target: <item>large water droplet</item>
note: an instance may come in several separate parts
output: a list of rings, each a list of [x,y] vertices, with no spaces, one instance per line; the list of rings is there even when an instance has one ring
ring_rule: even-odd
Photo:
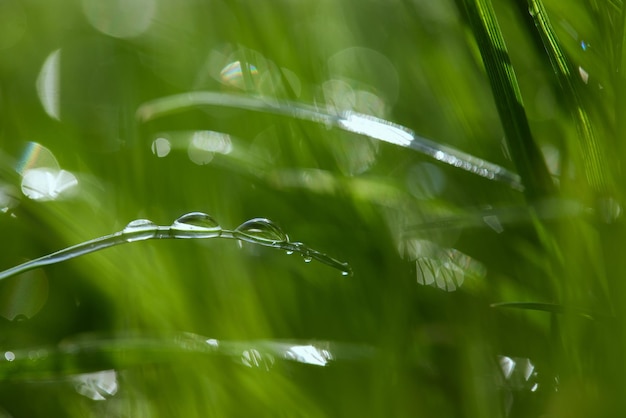
[[[171,227],[174,237],[179,238],[208,238],[220,236],[222,230],[221,226],[208,214],[200,212],[193,212],[183,215],[175,220]]]
[[[126,236],[126,241],[130,242],[148,239],[153,238],[156,234],[158,226],[151,221],[146,219],[138,219],[132,221],[123,229],[122,234]]]
[[[289,242],[289,238],[278,226],[268,219],[262,218],[255,218],[245,222],[235,229],[233,234],[236,238],[261,244],[268,244],[272,245],[282,243]]]

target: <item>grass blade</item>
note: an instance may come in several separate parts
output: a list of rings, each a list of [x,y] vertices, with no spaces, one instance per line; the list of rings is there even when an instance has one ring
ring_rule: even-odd
[[[548,196],[554,193],[554,186],[542,155],[532,136],[515,73],[511,64],[508,52],[492,6],[490,0],[465,0],[460,2],[465,10],[468,21],[477,42],[487,73],[497,108],[504,130],[510,153],[525,187],[526,194],[531,199]]]
[[[557,77],[562,92],[566,98],[565,102],[568,106],[576,127],[580,144],[580,153],[585,174],[588,185],[595,191],[604,194],[608,189],[608,181],[603,162],[608,161],[595,135],[587,112],[577,91],[580,81],[567,57],[559,42],[548,17],[547,12],[541,0],[528,0],[528,8],[552,67]]]

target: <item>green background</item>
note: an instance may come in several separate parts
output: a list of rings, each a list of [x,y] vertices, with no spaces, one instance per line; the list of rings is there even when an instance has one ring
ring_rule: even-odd
[[[305,263],[299,255],[231,240],[151,240],[118,246],[0,281],[0,416],[72,416],[473,417],[561,417],[620,416],[625,409],[624,317],[622,188],[624,85],[622,71],[623,3],[619,1],[493,1],[498,26],[481,34],[480,17],[490,15],[486,1],[317,0],[223,1],[136,0],[125,2],[0,0],[0,183],[2,194],[0,269],[123,229],[130,220],[145,218],[166,226],[186,212],[207,212],[226,230],[254,217],[270,218],[291,237],[352,266],[351,278],[319,262]],[[313,106],[331,115],[349,109],[413,129],[416,134],[521,173],[524,192],[435,160],[416,151],[318,123],[237,106],[191,106],[145,122],[136,117],[140,106],[152,100],[195,90],[252,96],[272,107]],[[324,367],[278,356],[271,363],[242,361],[243,352],[260,341],[329,344],[332,359]],[[48,165],[50,160],[76,177],[78,184],[48,201],[31,200],[21,191],[23,169]],[[81,374],[115,369],[116,390],[95,401],[77,390]],[[228,134],[231,151],[194,154],[193,132]],[[185,343],[184,333],[240,344],[235,350],[211,352],[201,343]],[[553,32],[537,26],[528,8],[545,6]],[[160,158],[153,149],[156,138],[168,139],[171,151]],[[500,86],[519,86],[521,102]],[[517,123],[527,119],[530,133]],[[527,151],[546,159],[525,158]],[[496,41],[503,37],[508,55]]]

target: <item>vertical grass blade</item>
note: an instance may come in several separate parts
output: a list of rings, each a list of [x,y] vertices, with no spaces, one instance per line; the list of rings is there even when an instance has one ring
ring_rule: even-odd
[[[529,199],[533,199],[550,195],[554,193],[554,186],[542,155],[532,136],[515,73],[510,61],[508,52],[492,6],[490,0],[458,0],[465,11],[471,29],[476,39],[492,90],[498,112],[504,129],[508,147],[513,160],[524,185],[526,194]]]
[[[595,134],[587,112],[577,91],[580,81],[560,44],[551,24],[544,6],[541,0],[527,0],[529,10],[552,67],[557,77],[562,92],[565,96],[565,102],[568,106],[577,130],[580,146],[580,153],[587,183],[593,191],[602,195],[607,194],[609,185],[603,162],[608,161]]]

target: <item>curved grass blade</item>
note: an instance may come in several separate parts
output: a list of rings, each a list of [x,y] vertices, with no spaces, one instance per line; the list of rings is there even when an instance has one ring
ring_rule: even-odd
[[[490,0],[457,0],[465,10],[467,18],[479,48],[505,134],[510,153],[521,178],[527,196],[532,200],[536,198],[551,196],[554,192],[554,185],[542,155],[532,136],[515,73],[510,60],[509,55]]]
[[[547,199],[535,202],[530,206],[513,206],[482,209],[467,209],[458,214],[447,216],[441,216],[416,224],[408,226],[404,234],[408,237],[418,235],[424,231],[431,230],[458,230],[470,228],[482,228],[489,227],[498,232],[502,232],[504,227],[529,223],[536,219],[548,221],[580,217],[591,213],[580,202],[558,199]]]
[[[496,308],[507,308],[529,310],[540,311],[561,314],[574,314],[591,320],[602,319],[608,319],[613,318],[611,315],[601,314],[586,310],[567,307],[559,304],[535,302],[502,302],[500,303],[494,303],[489,306]]]
[[[166,115],[191,109],[200,106],[222,106],[287,116],[297,119],[315,122],[332,127],[414,150],[441,162],[464,170],[488,179],[502,182],[517,190],[524,190],[518,175],[498,165],[471,155],[459,150],[416,135],[413,131],[403,126],[373,116],[350,111],[344,111],[338,114],[331,114],[312,106],[295,102],[273,100],[271,104],[259,97],[213,92],[191,92],[161,98],[142,104],[137,111],[137,116],[141,121],[146,122]]]
[[[191,333],[127,333],[115,336],[95,334],[84,335],[63,341],[58,346],[34,347],[4,351],[0,359],[0,380],[49,379],[56,379],[83,373],[90,373],[112,369],[117,370],[150,364],[184,360],[191,355],[209,356],[219,361],[225,359],[247,367],[269,369],[278,361],[291,362],[320,367],[324,367],[336,361],[345,362],[363,361],[372,358],[377,351],[371,346],[315,340],[264,340],[238,341],[218,340]]]
[[[240,240],[263,246],[282,249],[290,253],[296,252],[301,254],[306,262],[316,260],[341,271],[344,276],[352,275],[352,270],[348,263],[339,261],[300,242],[291,242],[286,234],[282,233],[278,227],[269,220],[261,218],[249,220],[234,230],[223,229],[208,215],[197,211],[180,216],[171,226],[159,226],[148,220],[142,219],[130,222],[124,230],[75,245],[24,263],[0,272],[0,280],[2,280],[33,269],[65,261],[77,257],[115,246],[133,242],[151,239],[192,239],[225,238]],[[249,229],[247,233],[243,233],[241,228],[254,222],[257,229]]]

